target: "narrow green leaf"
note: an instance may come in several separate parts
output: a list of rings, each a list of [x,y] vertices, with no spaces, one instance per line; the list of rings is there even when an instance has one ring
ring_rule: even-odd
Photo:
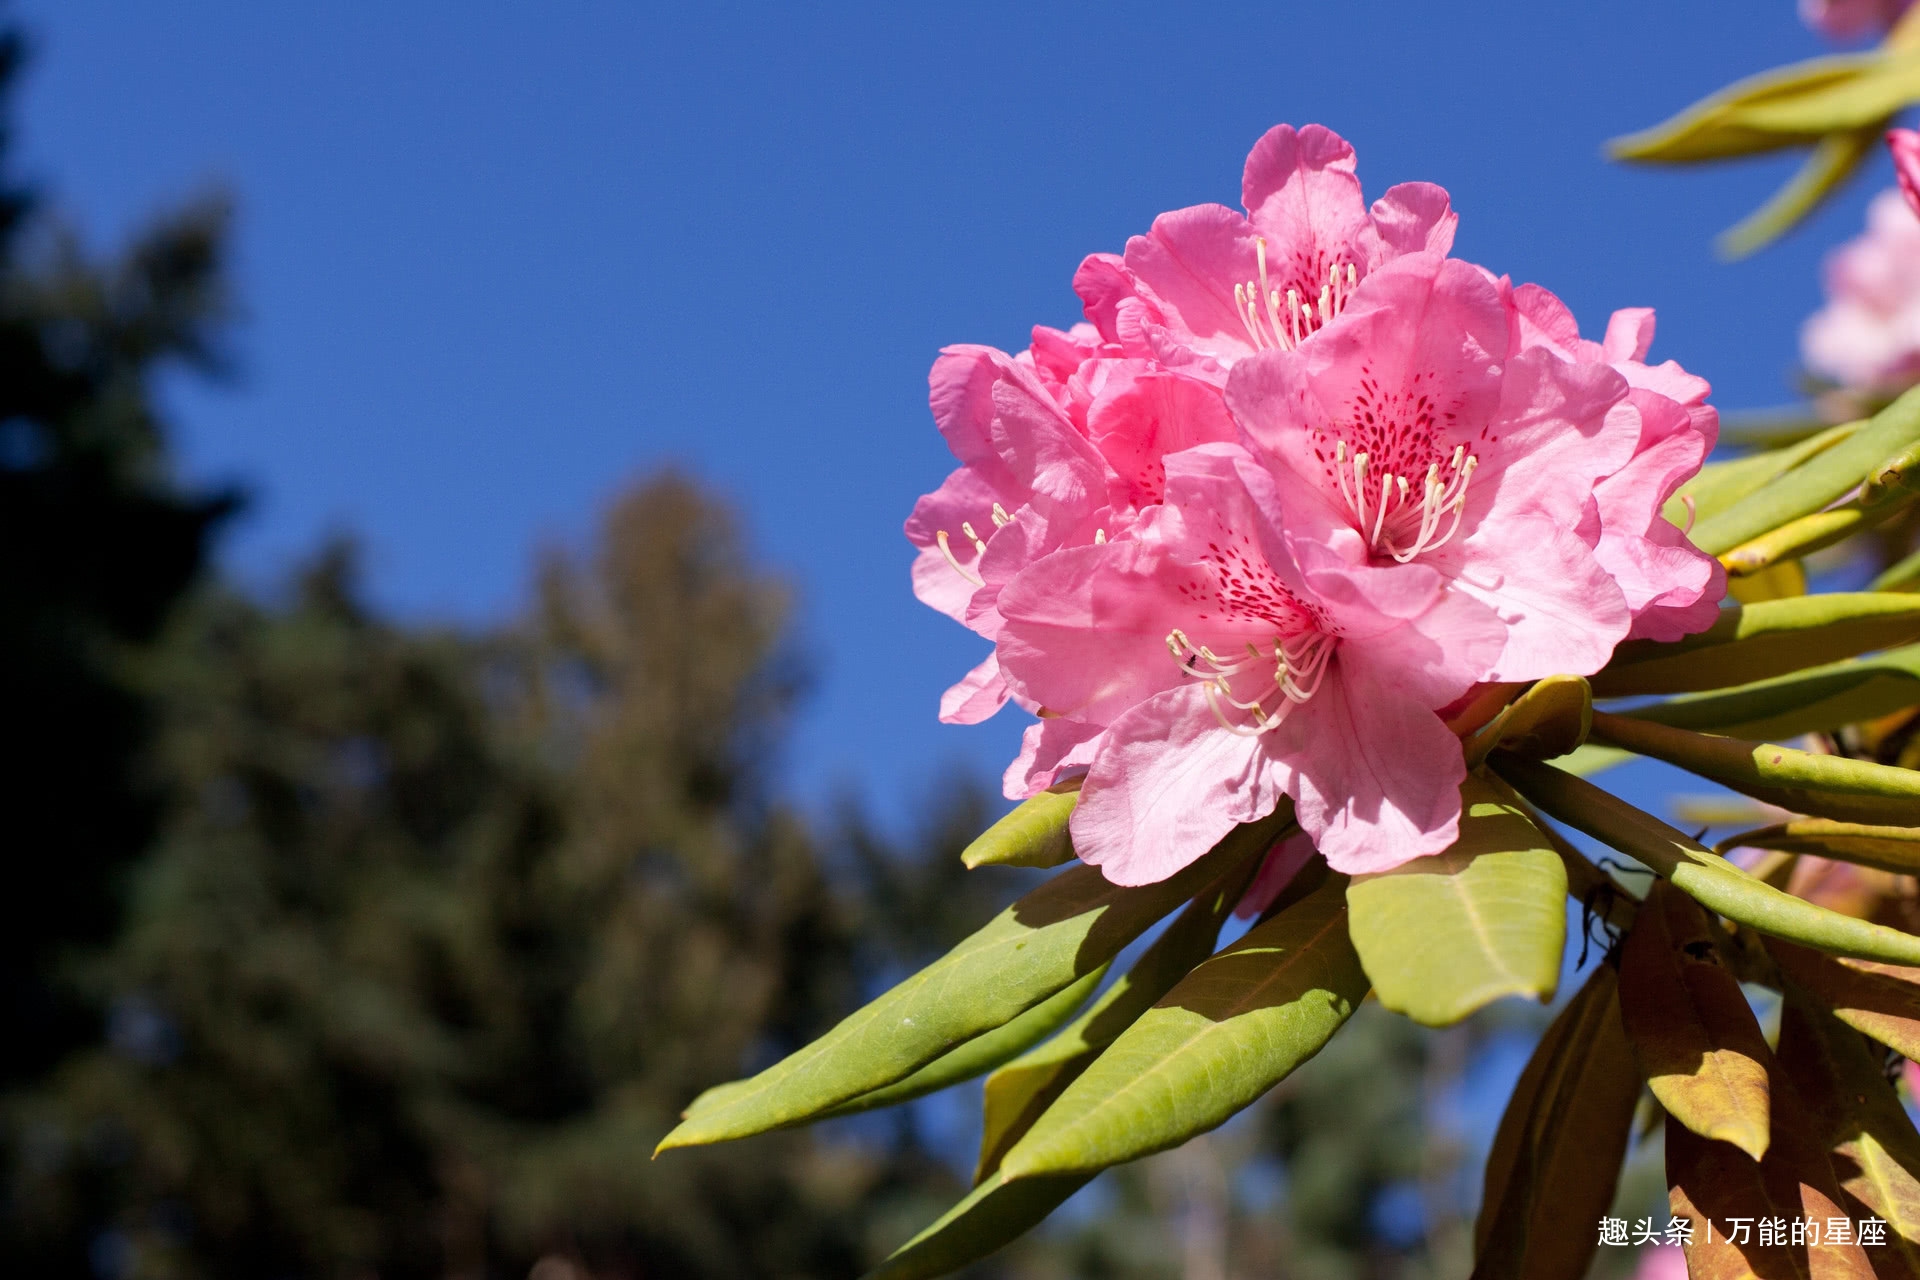
[[[1619,646],[1607,668],[1590,679],[1595,696],[1607,697],[1694,692],[1752,683],[1920,638],[1920,595],[1884,592],[1823,593],[1726,608],[1712,627],[1676,642],[1631,641]]]
[[[1720,236],[1715,246],[1724,258],[1735,260],[1747,257],[1785,234],[1846,180],[1878,144],[1888,122],[1883,118],[1856,130],[1831,134],[1819,140],[1799,169],[1763,205]]]
[[[1766,934],[1809,945],[1831,953],[1904,964],[1920,964],[1920,938],[1827,909],[1765,885],[1666,824],[1585,781],[1545,764],[1499,754],[1493,758],[1498,774],[1544,812],[1639,860],[1709,909]]]
[[[1199,896],[1083,1014],[1059,1034],[990,1074],[984,1086],[982,1137],[976,1183],[998,1168],[1001,1158],[1063,1091],[1105,1048],[1192,969],[1213,953],[1220,928],[1241,898],[1260,865],[1257,860],[1229,870],[1222,879]]]
[[[1662,514],[1681,528],[1719,514],[1782,473],[1850,437],[1867,424],[1863,419],[1821,429],[1804,439],[1759,453],[1708,463],[1670,499]],[[1722,418],[1722,440],[1728,435],[1728,421]]]
[[[1792,1085],[1806,1122],[1825,1150],[1843,1196],[1854,1217],[1876,1216],[1887,1224],[1886,1243],[1871,1250],[1877,1276],[1920,1276],[1920,1135],[1905,1114],[1884,1073],[1883,1064],[1860,1037],[1824,1012],[1802,992],[1790,987],[1783,1007],[1777,1057],[1781,1075]]]
[[[1496,747],[1536,758],[1553,758],[1574,752],[1585,742],[1590,725],[1593,697],[1587,680],[1579,676],[1555,675],[1537,681],[1470,739],[1466,747],[1467,767],[1476,769]]]
[[[1783,975],[1796,986],[1812,995],[1845,1024],[1910,1058],[1920,1059],[1920,969],[1852,959],[1840,959],[1775,939],[1768,939],[1765,946]]]
[[[1911,553],[1883,571],[1869,583],[1869,589],[1875,591],[1913,591],[1920,582],[1920,548]]]
[[[1648,163],[1688,163],[1754,153],[1795,145],[1804,139],[1795,132],[1785,132],[1778,126],[1756,126],[1742,123],[1746,113],[1769,102],[1797,102],[1805,95],[1841,87],[1882,65],[1885,55],[1875,52],[1818,57],[1744,78],[1650,129],[1611,141],[1607,149],[1617,159]]]
[[[1067,863],[1075,858],[1068,831],[1068,822],[1078,802],[1079,778],[1039,793],[1022,802],[967,846],[960,857],[969,869],[990,865],[1048,868]]]
[[[949,1274],[987,1256],[1028,1231],[1092,1179],[1090,1174],[1028,1178],[1006,1183],[997,1172],[979,1184],[941,1218],[907,1242],[863,1280],[928,1280]]]
[[[1920,645],[1911,645],[1866,659],[1845,661],[1724,691],[1686,697],[1624,713],[1625,717],[1676,727],[1758,739],[1786,738],[1877,718],[1920,703]]]
[[[1382,1004],[1428,1026],[1449,1026],[1496,999],[1514,994],[1550,1001],[1557,985],[1565,936],[1567,877],[1561,858],[1523,811],[1499,798],[1485,781],[1470,774],[1462,791],[1460,839],[1446,853],[1413,860],[1389,872],[1355,877],[1348,891],[1352,942]]]
[[[1106,963],[1137,936],[1232,865],[1263,854],[1283,818],[1242,826],[1207,855],[1160,884],[1128,888],[1112,885],[1093,866],[1070,867],[1011,906],[952,951],[847,1018],[816,1041],[750,1079],[710,1089],[687,1110],[685,1121],[663,1139],[658,1150],[730,1139],[805,1122],[839,1103],[898,1081],[972,1037],[999,1026]]]
[[[1796,812],[1854,822],[1889,824],[1920,818],[1920,772],[1841,756],[1822,755],[1768,743],[1702,734],[1595,712],[1593,733],[1601,741],[1667,762],[1755,798]]]
[[[1859,485],[1873,467],[1920,439],[1920,387],[1902,394],[1853,435],[1775,478],[1728,509],[1696,524],[1690,536],[1695,545],[1716,556],[1783,524],[1826,507]]]
[[[1872,528],[1893,511],[1891,507],[1868,509],[1850,503],[1800,517],[1733,548],[1719,557],[1732,580],[1749,578],[1803,558]]]
[[[1920,827],[1875,825],[1841,822],[1823,818],[1803,818],[1731,836],[1717,843],[1716,852],[1743,847],[1807,854],[1859,864],[1899,874],[1920,875]]]
[[[976,1036],[895,1083],[855,1097],[828,1110],[821,1118],[858,1113],[899,1104],[946,1088],[992,1070],[1051,1035],[1071,1018],[1099,985],[1109,966],[1103,965],[999,1027]]]
[[[1476,1226],[1476,1262],[1472,1280],[1581,1280],[1598,1244],[1594,1226],[1612,1202],[1641,1084],[1621,1022],[1613,968],[1601,963],[1547,1031],[1504,1114],[1488,1161],[1482,1206]]]
[[[1258,926],[1229,948],[1198,966],[1106,1049],[1005,1156],[1001,1168],[1009,1180],[1045,1174],[1086,1173],[1166,1149],[1215,1127],[1252,1102],[1323,1047],[1367,993],[1367,980],[1348,938],[1344,877],[1330,874],[1316,890]]]
[[[1732,1143],[1756,1160],[1763,1158],[1769,1142],[1769,1048],[1740,984],[1721,961],[1712,925],[1695,902],[1669,885],[1656,882],[1638,913],[1622,949],[1619,978],[1622,1019],[1642,1075],[1665,1110],[1698,1135]]]

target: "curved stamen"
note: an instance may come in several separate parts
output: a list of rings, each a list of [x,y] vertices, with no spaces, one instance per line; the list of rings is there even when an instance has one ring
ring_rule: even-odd
[[[936,531],[936,542],[949,564],[958,575],[976,587],[984,586],[984,580],[961,564],[954,555],[949,544],[949,535],[945,530]],[[984,544],[979,548],[984,552]]]

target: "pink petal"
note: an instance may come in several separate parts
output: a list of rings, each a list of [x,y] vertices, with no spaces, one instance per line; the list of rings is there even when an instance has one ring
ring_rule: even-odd
[[[1353,149],[1345,140],[1323,126],[1310,124],[1296,131],[1291,125],[1280,125],[1268,131],[1250,151],[1243,174],[1243,203],[1253,224],[1270,239],[1270,252],[1284,245],[1287,252],[1312,261],[1306,273],[1313,276],[1314,297],[1331,264],[1342,256],[1367,219]]]
[[[1300,833],[1276,843],[1266,856],[1256,876],[1234,911],[1235,917],[1254,918],[1267,910],[1317,852],[1310,837]]]
[[[1887,142],[1894,161],[1898,185],[1909,206],[1916,214],[1920,216],[1920,133],[1910,129],[1893,129],[1887,133]]]
[[[1268,815],[1276,808],[1284,792],[1262,749],[1262,740],[1230,733],[1215,720],[1199,686],[1190,684],[1164,692],[1132,709],[1110,728],[1087,776],[1070,827],[1076,852],[1114,884],[1135,885],[1160,882],[1200,857],[1238,824]]]
[[[1411,182],[1395,185],[1373,204],[1370,213],[1370,225],[1359,234],[1369,269],[1408,253],[1431,252],[1444,255],[1451,250],[1459,217],[1451,208],[1449,192],[1433,183]]]
[[[1615,311],[1612,315],[1602,344],[1605,359],[1610,362],[1643,361],[1650,348],[1655,333],[1655,316],[1652,308],[1632,308]]]
[[[1282,749],[1291,763],[1298,820],[1333,869],[1351,874],[1389,870],[1414,858],[1444,851],[1457,838],[1460,809],[1459,788],[1466,772],[1459,742],[1433,711],[1409,699],[1396,685],[1396,671],[1343,649],[1321,690],[1273,736],[1293,739]]]
[[[1023,735],[1022,750],[1005,772],[1003,778],[1003,793],[1011,800],[1024,800],[1089,766],[1103,739],[1103,730],[1098,726],[1066,717],[1048,717],[1028,726]]]
[[[925,603],[958,621],[965,621],[968,605],[978,585],[954,568],[938,546],[937,533],[947,532],[950,552],[959,563],[973,573],[978,554],[961,531],[962,523],[984,522],[991,529],[991,509],[1000,494],[969,466],[954,470],[936,491],[919,499],[904,528],[908,540],[921,550],[913,565],[912,576],[915,595]]]
[[[1122,483],[1122,498],[1128,504],[1140,508],[1160,501],[1166,484],[1165,456],[1204,443],[1233,441],[1238,433],[1219,390],[1199,380],[1170,372],[1127,379],[1093,404],[1088,416],[1088,433]]]
[[[1631,614],[1621,589],[1574,526],[1544,515],[1516,513],[1478,527],[1463,546],[1442,548],[1435,560],[1453,570],[1454,591],[1477,598],[1496,611],[1507,626],[1506,644],[1496,665],[1481,677],[1491,681],[1526,681],[1557,673],[1588,675],[1602,667],[1631,625]]]
[[[1253,351],[1246,325],[1234,301],[1234,285],[1258,280],[1255,228],[1240,213],[1220,205],[1199,205],[1159,215],[1146,235],[1133,237],[1126,247],[1125,266],[1140,292],[1152,301],[1162,326],[1174,332],[1177,343],[1204,355],[1230,361]]]
[[[941,699],[939,719],[946,723],[970,724],[982,722],[997,712],[1008,700],[1009,694],[1004,680],[1000,674],[996,655],[990,655],[957,683],[944,692]]]

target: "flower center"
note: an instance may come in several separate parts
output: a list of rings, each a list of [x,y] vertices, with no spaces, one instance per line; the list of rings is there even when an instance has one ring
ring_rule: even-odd
[[[1263,652],[1253,641],[1245,644],[1245,655],[1220,656],[1204,645],[1196,645],[1178,627],[1169,633],[1166,643],[1170,653],[1185,675],[1203,681],[1203,693],[1216,720],[1227,730],[1241,736],[1260,736],[1280,726],[1292,708],[1309,700],[1317,690],[1336,643],[1336,636],[1317,630],[1272,639],[1270,652]],[[1237,697],[1233,682],[1241,678],[1243,691],[1258,688],[1251,698]],[[1228,706],[1252,719],[1229,718]]]
[[[950,546],[950,534],[945,530],[938,530],[936,534],[936,542],[951,568],[966,581],[977,587],[984,585],[984,580],[974,571],[961,563]],[[971,521],[963,521],[960,526],[963,534],[972,544],[975,552],[974,564],[977,565],[987,549],[985,540],[978,536]],[[991,518],[996,531],[1013,520],[998,501],[991,508]]]
[[[1383,553],[1402,563],[1447,543],[1458,533],[1469,485],[1479,462],[1477,456],[1468,454],[1464,446],[1457,446],[1443,468],[1442,461],[1430,462],[1417,490],[1405,475],[1386,470],[1370,471],[1370,454],[1363,450],[1349,455],[1345,439],[1336,441],[1332,473],[1357,528],[1374,552]]]
[[[1259,279],[1234,285],[1235,306],[1255,350],[1290,350],[1333,319],[1343,308],[1357,286],[1357,270],[1353,264],[1332,263],[1328,268],[1326,280],[1320,286],[1317,301],[1310,296],[1303,298],[1299,288],[1289,287],[1283,291],[1269,282],[1265,237],[1255,237]]]

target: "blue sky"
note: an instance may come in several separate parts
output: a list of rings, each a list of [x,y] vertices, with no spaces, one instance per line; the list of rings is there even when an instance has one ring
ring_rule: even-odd
[[[1822,51],[1784,0],[1624,0],[1604,5],[1373,3],[860,6],[427,3],[339,6],[29,0],[17,7],[39,44],[18,113],[24,167],[99,245],[170,203],[217,183],[237,197],[240,378],[227,387],[176,389],[182,463],[191,477],[246,482],[258,499],[224,553],[244,581],[270,585],[330,530],[362,536],[374,600],[405,619],[489,621],[520,605],[540,545],[580,539],[620,485],[662,464],[688,468],[741,507],[757,554],[799,585],[801,638],[820,676],[785,765],[798,797],[854,782],[896,817],[956,768],[995,776],[1018,742],[1014,714],[968,730],[935,723],[937,693],[981,656],[980,642],[911,598],[900,520],[951,465],[925,408],[925,370],[941,344],[973,340],[1018,349],[1030,325],[1076,319],[1070,277],[1084,253],[1118,249],[1163,209],[1236,197],[1244,152],[1271,123],[1322,121],[1354,141],[1369,196],[1410,178],[1448,186],[1462,218],[1457,253],[1558,292],[1596,336],[1613,307],[1652,304],[1661,316],[1656,352],[1712,379],[1722,408],[1766,406],[1787,398],[1800,319],[1817,303],[1820,253],[1853,231],[1886,163],[1794,239],[1747,264],[1716,263],[1708,242],[1781,179],[1787,161],[1688,171],[1626,171],[1603,160],[1601,145],[1744,73]]]

